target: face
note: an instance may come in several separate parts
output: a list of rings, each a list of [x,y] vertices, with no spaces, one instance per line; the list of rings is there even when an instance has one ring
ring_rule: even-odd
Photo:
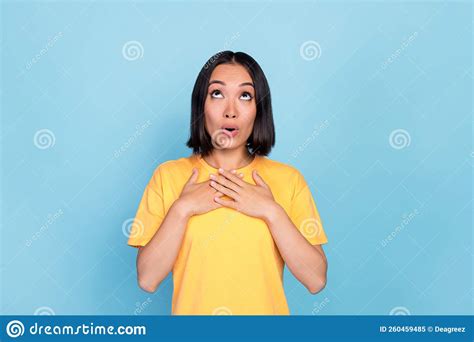
[[[252,132],[256,114],[255,90],[251,76],[243,66],[236,64],[220,64],[212,71],[204,107],[205,119],[205,126],[207,131],[212,138],[213,146],[218,149],[232,149],[245,147],[247,140]]]

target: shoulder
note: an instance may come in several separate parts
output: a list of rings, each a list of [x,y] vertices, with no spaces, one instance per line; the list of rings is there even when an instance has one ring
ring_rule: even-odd
[[[262,157],[261,156],[262,160],[261,164],[264,169],[268,169],[273,172],[279,174],[283,176],[292,177],[296,177],[301,176],[301,172],[294,166],[288,163],[286,163],[268,158],[269,157]]]
[[[181,170],[185,170],[192,169],[194,163],[193,162],[193,158],[195,157],[190,156],[192,157],[184,157],[177,159],[172,160],[168,160],[163,162],[157,166],[155,171],[159,170],[160,172],[164,173],[168,172],[172,172]]]
[[[183,157],[178,159],[168,160],[161,163],[155,167],[153,174],[153,178],[158,179],[168,178],[174,176],[181,175],[181,174],[185,175],[189,175],[191,171],[194,166],[194,156],[187,157]]]
[[[290,163],[273,160],[265,158],[261,165],[262,165],[261,171],[263,179],[267,180],[273,192],[282,194],[291,201],[304,189],[308,188],[308,184],[299,169]]]
[[[289,163],[279,161],[271,159],[267,157],[262,157],[261,168],[263,172],[283,183],[295,187],[300,187],[302,183],[305,183],[304,177],[300,171],[294,166]]]

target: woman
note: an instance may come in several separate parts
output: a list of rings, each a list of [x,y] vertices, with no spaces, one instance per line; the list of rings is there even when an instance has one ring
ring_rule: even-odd
[[[295,277],[314,295],[326,285],[327,260],[321,245],[328,241],[310,191],[301,173],[291,166],[266,158],[275,142],[270,92],[265,75],[255,60],[245,53],[225,51],[212,56],[200,71],[192,93],[191,133],[187,145],[194,150],[190,157],[165,162],[158,166],[146,188],[135,217],[128,244],[139,248],[137,259],[138,284],[144,291],[153,292],[172,270],[174,287],[172,303],[172,314],[288,315],[289,311],[283,287],[283,269],[285,263]]]

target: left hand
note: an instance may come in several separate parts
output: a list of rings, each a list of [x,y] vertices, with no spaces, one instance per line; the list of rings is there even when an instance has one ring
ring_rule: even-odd
[[[255,169],[251,172],[256,185],[251,184],[239,178],[234,170],[230,172],[219,168],[219,175],[211,175],[211,187],[233,199],[227,200],[217,197],[213,200],[226,207],[232,208],[247,215],[261,219],[265,219],[275,206],[276,203],[269,187]]]

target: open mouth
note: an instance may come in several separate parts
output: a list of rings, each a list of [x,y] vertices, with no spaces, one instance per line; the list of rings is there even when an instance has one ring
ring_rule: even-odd
[[[227,134],[231,136],[231,137],[235,137],[238,134],[239,130],[237,127],[222,127],[222,128],[226,133]]]

